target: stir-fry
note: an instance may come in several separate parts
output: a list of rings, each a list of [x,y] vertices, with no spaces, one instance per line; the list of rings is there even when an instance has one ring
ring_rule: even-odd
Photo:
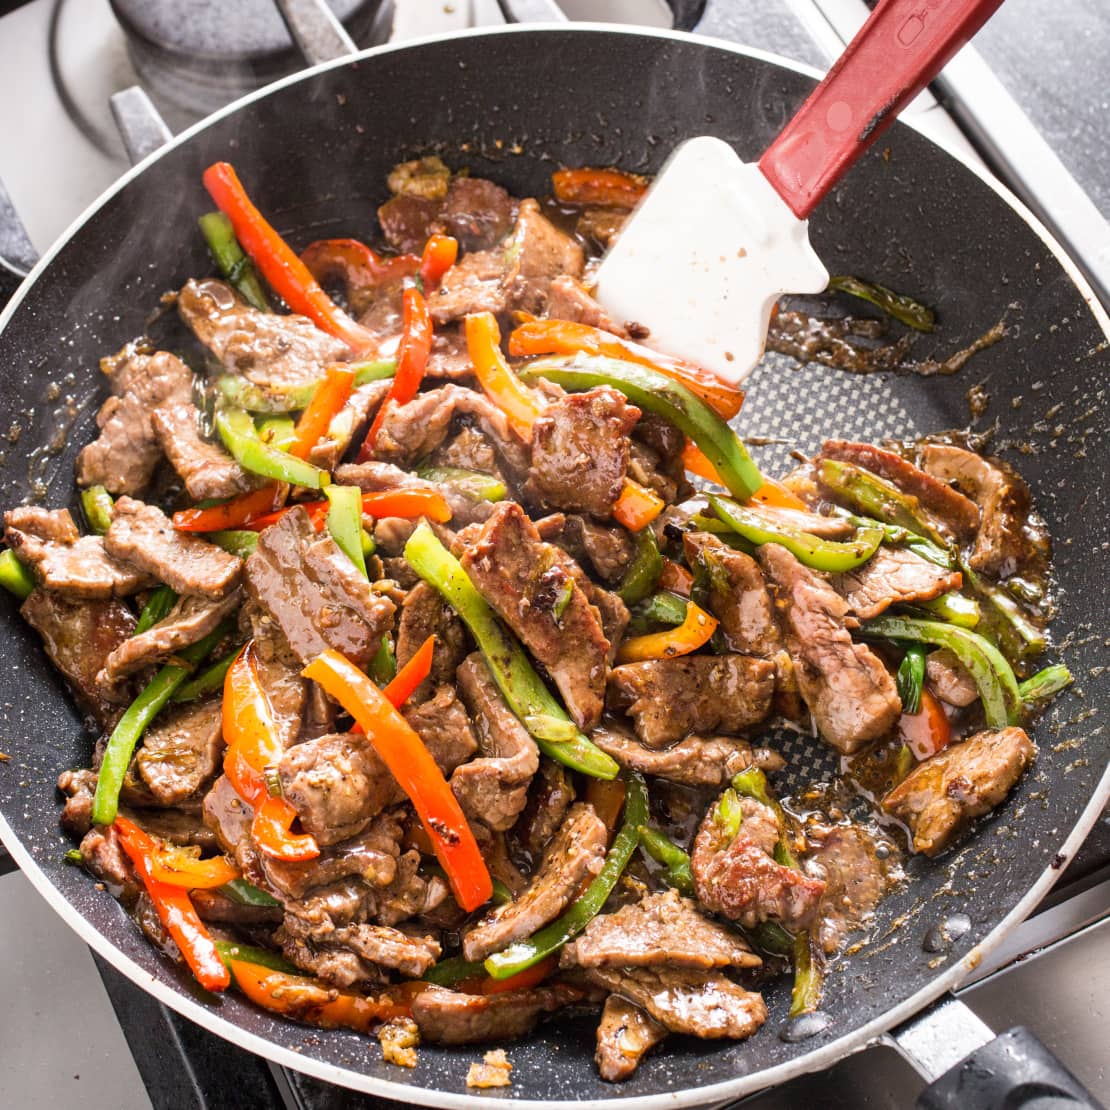
[[[592,266],[648,183],[618,170],[559,170],[542,204],[428,158],[395,167],[379,217],[381,250],[351,238],[313,242],[298,254],[255,207],[229,164],[211,166],[203,181],[218,210],[199,219],[220,277],[195,277],[171,298],[176,310],[101,364],[111,393],[77,462],[80,512],[28,504],[7,511],[0,576],[99,736],[86,767],[60,776],[73,858],[105,885],[168,958],[180,958],[208,991],[232,990],[291,1020],[378,1034],[387,1060],[418,1067],[417,1045],[510,1041],[568,1005],[600,1009],[596,1062],[605,1079],[622,1080],[668,1035],[746,1039],[768,1018],[760,984],[793,970],[793,1016],[819,1008],[825,970],[897,882],[906,853],[941,854],[1008,794],[1036,755],[1025,725],[1071,678],[1062,663],[1037,670],[1046,645],[1048,541],[1018,474],[951,437],[882,446],[832,439],[788,475],[763,475],[731,426],[742,392],[644,345],[652,323],[611,320],[589,292]],[[842,757],[840,782],[819,788],[778,752],[784,727],[811,753],[826,747]],[[895,308],[916,327],[927,309],[845,278],[838,287]],[[507,1067],[493,1061],[475,1082],[506,1083]]]

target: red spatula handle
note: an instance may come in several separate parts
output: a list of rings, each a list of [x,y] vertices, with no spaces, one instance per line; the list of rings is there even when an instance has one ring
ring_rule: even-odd
[[[759,168],[798,217],[807,218],[828,191],[896,117],[904,105],[923,89],[1001,4],[1003,0],[882,0],[824,79],[759,160]]]

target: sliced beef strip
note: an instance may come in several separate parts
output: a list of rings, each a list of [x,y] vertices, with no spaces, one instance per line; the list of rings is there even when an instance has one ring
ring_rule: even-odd
[[[942,648],[929,653],[926,658],[926,679],[930,687],[938,698],[950,705],[961,708],[971,705],[979,696],[979,691],[972,676],[950,650]]]
[[[458,688],[474,722],[480,753],[479,757],[458,767],[451,776],[450,785],[468,819],[483,822],[493,830],[502,831],[511,827],[526,804],[530,784],[539,766],[539,752],[533,739],[505,703],[480,653],[474,652],[457,669]]]
[[[29,507],[21,507],[4,513],[4,539],[43,589],[73,600],[100,600],[131,595],[156,584],[156,580],[144,570],[109,553],[101,536],[80,536],[69,512],[65,509],[50,511]]]
[[[745,796],[741,801],[743,820],[736,835],[731,841],[716,819],[716,806],[709,809],[699,829],[691,856],[691,864],[698,901],[708,909],[750,928],[763,921],[776,920],[791,932],[806,927],[813,919],[825,890],[825,883],[775,861],[772,854],[779,835],[777,818],[771,808]]]
[[[305,510],[298,505],[261,533],[256,550],[245,563],[246,586],[253,601],[265,610],[284,634],[293,652],[304,664],[331,647],[361,666],[377,651],[392,622],[395,605],[384,596],[374,592],[366,578],[359,572],[327,533],[317,534]]]
[[[429,379],[440,379],[455,381],[469,377],[473,372],[462,326],[438,328],[432,340],[432,347],[425,368],[425,377]]]
[[[498,316],[508,310],[508,299],[505,282],[508,265],[505,247],[496,247],[488,250],[468,253],[445,273],[439,286],[427,299],[433,323],[438,327],[460,320],[468,314],[488,311]]]
[[[592,240],[605,250],[611,247],[615,242],[629,214],[627,210],[596,207],[587,208],[580,214],[576,223],[576,231],[579,236]],[[646,328],[639,332],[641,338],[646,337]]]
[[[528,937],[559,915],[576,896],[583,883],[597,874],[603,865],[608,837],[605,825],[587,803],[576,803],[570,810],[558,833],[548,846],[541,864],[525,891],[513,901],[494,908],[474,925],[463,937],[463,953],[467,960],[480,960],[518,940]]]
[[[435,963],[441,953],[440,943],[429,937],[414,937],[389,926],[366,924],[358,924],[337,929],[332,939],[335,946],[348,947],[366,962],[396,971],[407,978],[419,978]]]
[[[932,599],[950,590],[958,590],[962,584],[962,573],[936,565],[922,558],[909,549],[882,545],[867,562],[850,571],[832,576],[830,581],[834,589],[844,597],[850,613],[862,621],[878,616],[893,604],[905,604]]]
[[[635,1004],[671,1032],[690,1034],[705,1039],[745,1039],[757,1031],[767,1018],[766,1007],[761,995],[747,990],[724,976],[723,972],[664,967],[640,967],[631,969],[591,968],[586,973],[588,980]]]
[[[859,466],[889,481],[905,493],[916,498],[939,526],[957,540],[964,541],[971,539],[979,528],[980,520],[979,509],[973,501],[896,453],[870,444],[839,440],[829,440],[824,443],[819,457],[846,462]]]
[[[203,822],[201,814],[193,812],[179,804],[175,807],[134,809],[129,806],[121,807],[120,813],[137,823],[154,838],[179,847],[197,847],[206,853],[214,851],[217,847],[217,840],[212,832]],[[194,799],[188,799],[186,805],[190,804]]]
[[[412,728],[418,733],[445,777],[450,777],[457,767],[466,762],[479,749],[465,709],[452,684],[442,684],[435,692],[432,698],[417,705],[407,705],[401,712]]]
[[[541,758],[538,774],[533,778],[526,805],[513,829],[512,838],[532,860],[538,860],[556,835],[576,797],[574,785],[566,769],[549,758]]]
[[[444,497],[452,511],[454,525],[463,525],[486,520],[493,508],[490,503],[470,498],[449,484],[431,482],[390,463],[378,461],[369,461],[361,463],[339,465],[334,474],[335,481],[341,484],[356,485],[365,492],[396,489],[426,489],[438,492]]]
[[[257,487],[262,481],[249,473],[217,443],[209,441],[201,435],[198,423],[201,413],[187,396],[168,401],[152,412],[150,418],[157,443],[184,484],[190,498],[196,500],[229,498]]]
[[[662,1041],[667,1035],[666,1028],[640,1008],[615,994],[610,994],[606,999],[596,1034],[595,1060],[602,1078],[610,1082],[620,1082],[630,1077],[651,1048]]]
[[[397,628],[396,659],[398,668],[405,667],[430,635],[435,637],[435,643],[431,669],[428,676],[413,693],[411,702],[416,703],[425,700],[437,685],[453,681],[456,669],[466,655],[467,647],[467,633],[461,620],[433,587],[422,581],[409,590],[401,607]]]
[[[241,610],[254,642],[255,658],[260,681],[269,698],[277,735],[283,749],[287,749],[300,738],[308,695],[308,682],[301,675],[302,664],[294,654],[279,626],[266,612],[249,601]]]
[[[80,486],[103,485],[113,495],[142,493],[149,484],[163,453],[151,418],[160,405],[189,402],[192,384],[192,372],[179,358],[166,352],[145,353],[129,345],[116,355],[101,361],[101,368],[110,380],[112,395],[102,406],[97,415],[98,438],[81,449],[76,462],[76,480]]]
[[[105,547],[112,556],[130,563],[170,586],[180,595],[198,595],[220,599],[237,585],[242,568],[241,558],[191,534],[177,531],[168,517],[157,507],[128,497],[122,497],[115,502],[110,529],[104,538]]]
[[[707,970],[713,968],[751,968],[760,966],[762,962],[738,933],[703,916],[692,900],[681,897],[675,890],[646,894],[639,902],[627,904],[613,913],[599,915],[590,922],[581,936],[564,947],[560,959],[560,967],[611,967],[616,968],[666,966]]]
[[[536,200],[528,198],[520,202],[516,221],[506,251],[509,262],[504,284],[507,294],[507,307],[537,314],[543,313],[547,307],[552,281],[562,276],[577,278],[582,275],[585,261],[582,247],[543,216]]]
[[[129,859],[122,846],[115,826],[94,826],[82,838],[79,848],[85,868],[117,897],[135,898],[140,890]]]
[[[849,606],[823,577],[803,566],[789,551],[777,544],[766,544],[758,549],[758,557],[774,589],[788,651],[794,663],[798,687],[825,741],[842,753],[849,754],[867,742],[883,736],[893,727],[902,710],[893,678],[870,648],[853,642],[845,624]]]
[[[551,534],[545,535],[540,521],[536,524],[544,539],[559,545],[575,560],[588,563],[599,577],[610,583],[617,582],[622,578],[635,556],[635,544],[628,532],[618,525],[604,525],[578,514],[556,514],[546,519],[553,522]]]
[[[567,275],[560,275],[553,280],[550,285],[546,315],[548,319],[568,321],[594,327],[620,337],[627,337],[628,333],[625,327],[613,320],[602,306],[579,281]]]
[[[189,892],[189,896],[199,916],[204,922],[242,927],[248,930],[258,927],[271,927],[280,923],[282,916],[281,907],[269,906],[244,905],[225,896],[217,889],[197,889]]]
[[[580,992],[560,984],[525,990],[506,991],[489,995],[469,995],[437,986],[431,986],[417,995],[412,1001],[412,1015],[425,1041],[444,1044],[465,1044],[503,1041],[518,1038],[530,1032],[543,1014],[552,1012],[578,998]]]
[[[35,589],[22,604],[20,614],[40,635],[47,655],[63,676],[83,712],[90,713],[101,727],[107,728],[114,724],[122,710],[122,703],[130,699],[127,683],[105,688],[95,680],[106,660],[132,637],[136,621],[130,610],[119,600],[71,601],[51,591]]]
[[[1036,747],[1022,728],[1010,727],[1000,730],[988,730],[977,733],[961,743],[952,744],[917,767],[882,800],[883,809],[909,825],[913,836],[913,851],[932,856],[943,850],[959,830],[974,818],[990,811],[1003,800],[1036,756]]]
[[[443,442],[428,458],[428,463],[433,466],[455,467],[501,477],[496,453],[493,443],[477,428],[470,425],[463,425],[453,436]]]
[[[162,806],[175,806],[194,795],[216,773],[224,746],[222,735],[222,699],[216,698],[185,705],[162,715],[147,729],[135,757],[135,764],[139,775],[156,802]]]
[[[1022,478],[1006,464],[948,444],[926,443],[920,449],[921,464],[927,473],[943,481],[951,481],[969,494],[979,506],[981,521],[969,559],[972,568],[982,573],[1004,578],[1023,572],[1041,572],[1048,557],[1048,544],[1042,530],[1030,527],[1031,499],[1028,487]]]
[[[731,651],[771,657],[781,646],[781,638],[775,619],[772,600],[758,565],[747,553],[734,550],[710,533],[696,532],[682,536],[686,561],[696,574],[705,575],[708,608],[718,618],[726,643]]]
[[[190,280],[179,293],[177,302],[179,314],[200,341],[229,372],[242,375],[263,389],[285,391],[317,381],[323,377],[327,364],[347,359],[349,352],[344,342],[320,330],[306,316],[262,312],[249,305],[229,286],[212,278],[199,281]]]
[[[87,769],[62,771],[56,782],[58,790],[67,797],[60,820],[64,829],[74,837],[82,837],[90,830],[92,823],[91,813],[97,781],[97,772]]]
[[[377,213],[383,236],[388,244],[399,253],[420,253],[431,234],[441,232],[443,226],[439,218],[443,199],[406,193],[400,193],[380,206]]]
[[[630,433],[640,415],[640,410],[627,402],[622,393],[608,386],[600,386],[584,392],[567,395],[552,402],[533,425],[531,466],[524,491],[528,498],[547,508],[586,513],[608,519],[624,485],[630,454]]]
[[[479,251],[494,247],[507,235],[513,224],[513,202],[506,190],[489,180],[475,177],[456,177],[451,181],[439,218],[447,234],[457,239],[462,251]]]
[[[632,717],[639,740],[650,748],[662,747],[694,733],[737,733],[762,721],[769,712],[774,685],[775,668],[771,662],[744,655],[690,656],[626,664],[614,668],[609,675],[607,705]]]

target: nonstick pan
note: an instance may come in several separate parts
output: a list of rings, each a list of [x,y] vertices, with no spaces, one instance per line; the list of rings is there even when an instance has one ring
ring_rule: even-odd
[[[625,1085],[603,1084],[593,1066],[593,1021],[556,1019],[508,1051],[514,1067],[508,1098],[551,1105],[634,1100],[638,1107],[696,1104],[736,1096],[824,1066],[881,1035],[951,989],[1042,898],[1107,801],[1110,688],[1097,677],[1105,663],[1110,584],[1105,568],[1107,497],[1107,319],[1066,259],[1016,201],[907,127],[896,124],[825,203],[812,223],[813,241],[832,272],[857,274],[922,297],[937,307],[939,331],[918,341],[914,357],[943,359],[1003,320],[1007,338],[975,356],[957,376],[861,375],[769,359],[751,378],[740,432],[785,441],[762,449],[759,460],[771,474],[787,468],[789,447],[812,451],[824,436],[902,437],[968,425],[967,389],[980,384],[990,403],[977,426],[1026,477],[1056,539],[1056,641],[1078,681],[1034,727],[1040,757],[1008,800],[946,858],[909,860],[907,885],[880,905],[867,947],[835,963],[822,1004],[830,1022],[807,1038],[788,1037],[789,978],[768,987],[769,1022],[747,1043],[667,1041]],[[388,170],[398,160],[431,152],[524,195],[542,195],[559,164],[614,164],[650,174],[683,137],[718,134],[749,160],[763,150],[814,84],[812,75],[768,56],[681,34],[567,26],[467,34],[377,50],[305,72],[241,102],[189,131],[129,174],[78,221],[36,268],[0,318],[0,427],[8,432],[0,457],[0,505],[35,497],[52,506],[74,503],[73,464],[104,394],[97,360],[142,331],[161,294],[212,268],[194,221],[209,206],[199,176],[211,161],[232,160],[257,202],[295,246],[337,234],[372,238]],[[353,1033],[306,1029],[259,1012],[233,993],[214,999],[146,942],[118,904],[62,858],[70,844],[60,829],[55,779],[66,768],[88,765],[93,741],[32,634],[5,597],[0,621],[2,733],[0,836],[35,886],[97,952],[156,997],[216,1033],[292,1068],[382,1096],[444,1107],[495,1102],[463,1085],[477,1050],[424,1047],[412,1073],[383,1064],[374,1042]],[[829,770],[810,741],[794,740],[786,754],[803,782]],[[925,940],[957,914],[967,918],[942,952]]]

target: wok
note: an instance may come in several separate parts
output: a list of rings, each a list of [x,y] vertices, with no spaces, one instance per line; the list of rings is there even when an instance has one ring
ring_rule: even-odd
[[[981,382],[992,401],[982,424],[996,428],[991,447],[1020,466],[1056,539],[1057,639],[1079,682],[1036,725],[1040,757],[1006,803],[944,859],[908,861],[909,883],[879,906],[869,946],[834,965],[823,1004],[831,1022],[807,1039],[785,1040],[790,980],[769,985],[767,1025],[747,1043],[668,1041],[623,1086],[603,1084],[593,1068],[593,1021],[555,1019],[509,1051],[514,1067],[510,1099],[553,1105],[635,1100],[638,1107],[694,1104],[736,1096],[829,1064],[878,1037],[954,987],[1049,889],[1107,800],[1110,688],[1095,678],[1106,657],[1102,616],[1110,610],[1110,577],[1102,570],[1110,452],[1104,397],[1108,321],[1067,259],[1013,198],[904,125],[896,125],[835,191],[812,222],[813,241],[832,272],[859,274],[934,302],[942,327],[914,351],[943,358],[1004,318],[1008,337],[975,357],[957,377],[861,376],[768,360],[753,376],[738,428],[812,451],[823,436],[905,436],[967,425],[966,388]],[[7,506],[31,496],[53,505],[73,504],[73,456],[90,437],[103,392],[96,361],[141,331],[160,294],[212,269],[194,220],[210,206],[200,184],[201,170],[216,159],[232,160],[258,203],[293,245],[338,234],[371,239],[391,164],[429,151],[526,196],[543,194],[558,164],[614,164],[650,174],[681,139],[707,131],[731,142],[745,159],[758,156],[814,84],[810,73],[769,56],[681,34],[566,26],[546,29],[511,28],[379,49],[307,71],[248,98],[190,130],[124,177],[43,258],[0,318],[0,428],[13,429],[0,457],[0,503]],[[0,763],[0,836],[30,880],[92,948],[151,994],[216,1033],[282,1064],[377,1095],[437,1106],[494,1104],[463,1085],[477,1050],[424,1047],[411,1074],[384,1064],[362,1035],[306,1029],[258,1011],[233,993],[215,999],[146,942],[115,900],[66,863],[54,778],[65,768],[88,765],[92,741],[30,630],[5,596],[0,631],[4,763]],[[929,931],[956,913],[971,925],[940,954],[922,947]],[[799,740],[787,754],[806,780],[828,770],[811,743]],[[771,445],[759,457],[771,474],[786,468],[786,446]]]

